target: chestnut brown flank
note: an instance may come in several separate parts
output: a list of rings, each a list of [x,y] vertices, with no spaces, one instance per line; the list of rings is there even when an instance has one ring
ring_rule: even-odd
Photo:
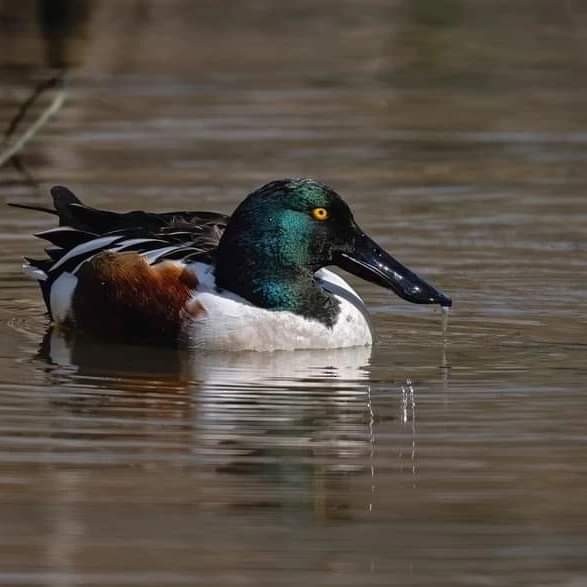
[[[169,260],[151,266],[138,253],[121,253],[103,252],[81,266],[78,275],[79,281],[73,297],[73,313],[76,324],[80,329],[95,335],[110,338],[156,342],[177,343],[180,323],[180,312],[198,284],[196,276],[178,263]]]

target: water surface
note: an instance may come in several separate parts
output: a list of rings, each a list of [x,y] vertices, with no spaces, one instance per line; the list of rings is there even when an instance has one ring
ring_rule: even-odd
[[[371,309],[379,339],[374,349],[264,354],[192,355],[169,350],[102,345],[80,338],[69,340],[50,330],[37,290],[19,271],[22,257],[42,250],[30,235],[51,225],[52,218],[5,207],[0,219],[0,584],[36,586],[313,585],[517,585],[578,587],[587,583],[587,389],[587,203],[587,88],[584,56],[587,15],[579,3],[438,1],[255,3],[255,6],[178,2],[76,2],[77,9],[56,21],[45,3],[0,6],[0,120],[6,126],[37,84],[63,66],[69,78],[67,104],[20,156],[28,176],[11,165],[0,170],[0,200],[45,203],[50,184],[67,184],[91,205],[120,209],[205,209],[228,212],[254,187],[281,176],[310,176],[328,182],[348,199],[362,227],[401,260],[450,294],[455,301],[445,342],[437,310],[406,304],[387,291],[353,280]],[[46,94],[33,109],[31,117],[51,99]]]

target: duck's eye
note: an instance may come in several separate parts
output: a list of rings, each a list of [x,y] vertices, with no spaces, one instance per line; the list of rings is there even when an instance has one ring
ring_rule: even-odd
[[[327,209],[322,207],[317,207],[319,208],[314,208],[311,213],[313,218],[318,221],[324,221],[328,219],[329,217],[329,213]]]

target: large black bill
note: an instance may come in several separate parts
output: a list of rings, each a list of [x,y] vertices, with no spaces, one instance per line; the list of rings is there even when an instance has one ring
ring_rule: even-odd
[[[391,289],[400,297],[413,303],[424,304],[438,304],[444,307],[449,307],[453,304],[451,299],[416,275],[396,260],[366,235],[362,233],[356,239],[354,250],[346,253],[339,253],[336,264],[343,269],[361,278],[386,288]]]

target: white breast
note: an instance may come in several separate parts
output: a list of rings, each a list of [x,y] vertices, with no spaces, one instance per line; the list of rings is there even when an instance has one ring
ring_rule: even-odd
[[[327,349],[369,345],[373,339],[364,304],[347,282],[330,271],[322,269],[316,275],[322,287],[336,296],[340,303],[340,310],[337,321],[333,327],[329,328],[317,321],[307,319],[291,312],[267,310],[254,306],[239,296],[225,291],[220,294],[215,290],[213,273],[210,266],[196,263],[190,266],[197,273],[200,284],[188,306],[198,305],[199,311],[193,315],[187,312],[184,316],[182,343],[191,348],[203,348],[211,350],[238,351],[250,350],[261,351],[308,349]]]

